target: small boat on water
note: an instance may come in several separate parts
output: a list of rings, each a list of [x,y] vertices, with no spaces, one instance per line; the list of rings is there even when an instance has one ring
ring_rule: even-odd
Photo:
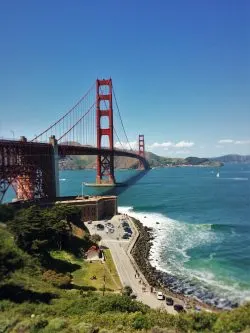
[[[219,172],[217,172],[216,177],[219,178],[220,176]]]

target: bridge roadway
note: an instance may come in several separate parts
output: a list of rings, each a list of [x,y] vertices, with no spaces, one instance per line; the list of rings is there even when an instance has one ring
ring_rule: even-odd
[[[53,143],[32,142],[28,141],[24,138],[20,140],[0,140],[0,202],[2,201],[5,194],[11,184],[16,183],[15,190],[17,194],[17,198],[26,199],[35,198],[53,198],[57,196],[59,192],[58,181],[58,156],[79,155],[123,156],[138,159],[141,163],[146,171],[150,168],[146,159],[135,152],[117,149],[112,150],[108,148],[99,148],[91,146],[57,144],[55,138]]]
[[[116,147],[113,151],[108,148],[104,148],[98,149],[97,147],[89,146],[80,146],[74,145],[58,144],[58,152],[59,156],[76,155],[96,155],[114,154],[114,156],[122,156],[126,157],[135,158],[141,162],[145,169],[149,169],[149,165],[146,159],[135,152],[127,150],[117,149]],[[1,162],[1,157],[3,157],[4,151],[6,154],[8,150],[11,157],[11,153],[18,155],[30,155],[44,154],[48,155],[53,153],[53,149],[51,143],[33,142],[28,141],[8,140],[0,140],[0,164]]]

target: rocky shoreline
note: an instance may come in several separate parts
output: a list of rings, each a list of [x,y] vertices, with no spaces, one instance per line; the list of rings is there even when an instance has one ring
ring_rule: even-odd
[[[152,229],[144,226],[138,219],[132,218],[134,223],[138,230],[139,234],[138,238],[133,247],[131,253],[136,263],[147,280],[150,285],[155,288],[163,290],[166,294],[170,295],[175,298],[183,300],[188,306],[192,307],[196,306],[213,311],[217,311],[227,307],[228,308],[232,308],[237,306],[239,304],[234,304],[229,301],[226,301],[225,306],[219,307],[215,304],[208,304],[190,296],[183,294],[186,292],[185,287],[180,287],[182,281],[175,277],[165,272],[159,270],[151,265],[149,258],[150,251],[154,237],[152,234]],[[177,284],[180,292],[176,292],[175,288]],[[183,285],[185,284],[183,281]]]

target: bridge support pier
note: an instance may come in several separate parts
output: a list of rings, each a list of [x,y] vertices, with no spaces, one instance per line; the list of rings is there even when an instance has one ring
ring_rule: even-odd
[[[56,139],[54,135],[52,135],[49,140],[49,141],[53,148],[52,168],[52,170],[53,179],[51,179],[51,181],[55,190],[55,196],[58,197],[60,196],[59,177],[59,161],[58,148],[58,144]]]
[[[96,166],[97,173],[96,178],[96,184],[105,185],[111,185],[115,184],[114,168],[113,137],[113,119],[112,96],[112,79],[106,80],[96,80],[96,114],[97,136],[97,147],[100,152],[97,157]],[[102,147],[102,139],[105,135],[108,137],[109,147]],[[104,117],[108,118],[108,125],[106,128],[102,127],[102,121],[101,121]],[[105,152],[105,148],[109,148],[110,152]]]

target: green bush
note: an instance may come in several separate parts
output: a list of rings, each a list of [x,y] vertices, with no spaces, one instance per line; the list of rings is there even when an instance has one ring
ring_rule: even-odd
[[[41,318],[37,318],[37,320],[36,318],[32,324],[31,323],[30,329],[30,333],[34,333],[38,332],[44,328],[48,325],[48,321],[45,319]]]
[[[56,273],[56,272],[52,270],[48,270],[44,272],[42,276],[43,280],[51,283],[55,286],[60,288],[64,288],[69,286],[71,282],[71,278],[70,274],[68,274]]]
[[[51,319],[45,329],[44,328],[44,333],[56,332],[60,332],[61,331],[66,327],[67,327],[67,323],[65,319],[56,317],[56,318]]]
[[[119,312],[135,312],[140,311],[144,313],[147,311],[148,307],[139,302],[135,302],[128,297],[129,296],[112,295],[108,295],[104,297],[100,297],[99,299],[92,303],[92,309],[90,309],[99,313],[110,312],[116,311]]]
[[[133,328],[138,330],[139,328],[139,330],[143,329],[147,329],[150,328],[150,324],[149,321],[146,316],[142,315],[143,314],[138,314],[136,318],[134,320],[132,324],[132,326]]]
[[[0,204],[0,222],[6,222],[13,219],[14,215],[15,215],[15,211],[14,207],[6,204]]]
[[[94,234],[90,236],[90,240],[94,243],[96,243],[100,242],[102,238],[101,237],[99,234]]]
[[[123,291],[122,289],[122,294],[126,296],[130,296],[131,295],[133,291],[131,287],[129,286],[124,286]]]
[[[250,303],[247,304],[232,311],[224,312],[221,313],[213,328],[214,332],[219,333],[230,332],[240,332],[247,328],[250,328]]]

